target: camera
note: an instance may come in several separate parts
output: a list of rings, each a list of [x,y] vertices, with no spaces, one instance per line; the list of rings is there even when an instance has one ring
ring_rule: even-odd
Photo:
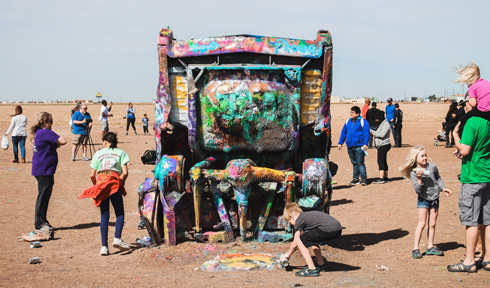
[[[90,123],[94,120],[88,118],[84,119],[86,120],[86,123]]]

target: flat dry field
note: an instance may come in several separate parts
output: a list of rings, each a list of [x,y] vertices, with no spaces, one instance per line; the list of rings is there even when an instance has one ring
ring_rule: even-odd
[[[27,164],[11,164],[12,149],[0,151],[0,212],[2,216],[2,232],[0,236],[0,287],[47,287],[51,286],[90,287],[127,286],[150,287],[225,287],[302,286],[323,287],[339,285],[386,287],[450,287],[454,286],[489,287],[490,273],[482,270],[475,274],[447,272],[446,266],[464,259],[464,229],[458,220],[458,205],[460,161],[451,155],[453,149],[444,149],[444,142],[437,147],[432,146],[449,104],[401,104],[404,113],[403,148],[392,148],[388,155],[391,182],[387,184],[349,187],[347,183],[352,179],[352,168],[346,150],[332,149],[331,159],[339,165],[330,213],[344,225],[343,235],[330,246],[322,248],[324,257],[329,261],[329,271],[316,278],[301,278],[284,270],[225,273],[209,273],[194,269],[217,254],[204,244],[190,241],[174,247],[161,246],[157,248],[142,249],[136,248],[128,253],[114,253],[107,257],[100,257],[99,209],[89,199],[77,200],[83,190],[91,186],[89,162],[81,161],[80,152],[75,163],[70,161],[71,145],[67,145],[58,150],[60,160],[55,177],[55,183],[47,218],[57,228],[54,241],[44,242],[42,248],[30,249],[29,244],[15,241],[17,236],[33,230],[34,208],[37,195],[37,182],[31,174],[32,148],[27,148]],[[414,261],[411,256],[414,233],[417,222],[416,195],[409,180],[401,178],[397,168],[401,166],[410,148],[417,144],[425,144],[429,156],[438,167],[446,186],[455,193],[449,198],[442,196],[436,235],[436,245],[446,253],[444,257],[433,256]],[[138,135],[125,136],[124,105],[115,105],[113,109],[115,117],[110,119],[110,129],[119,133],[120,148],[126,151],[131,159],[125,204],[125,224],[122,238],[130,244],[138,237],[145,236],[146,230],[137,230],[137,188],[146,177],[152,177],[152,166],[144,166],[140,160],[143,152],[154,147],[154,137],[142,135],[141,119],[144,112],[153,120],[154,109],[152,104],[137,104],[136,109]],[[43,110],[52,113],[54,120],[53,130],[71,142],[71,135],[68,123],[71,105],[24,105],[25,114],[31,124],[35,114]],[[289,244],[234,243],[215,247],[220,254],[230,251],[276,253],[286,252]],[[338,104],[332,106],[333,120],[333,144],[337,143],[342,126],[348,116],[351,105]],[[14,112],[14,105],[0,105],[0,132],[4,134],[10,122],[10,114]],[[366,160],[369,181],[377,177],[376,149],[371,149]],[[92,135],[97,148],[101,147],[100,124],[96,119]],[[292,259],[292,265],[299,266],[306,264],[298,253]],[[97,119],[100,106],[92,103],[88,109]],[[28,258],[40,256],[42,263],[38,265],[28,265]],[[115,217],[112,213],[109,231],[109,240],[114,230]],[[376,265],[385,265],[390,271],[376,271]],[[426,240],[423,236],[421,250],[425,251]]]

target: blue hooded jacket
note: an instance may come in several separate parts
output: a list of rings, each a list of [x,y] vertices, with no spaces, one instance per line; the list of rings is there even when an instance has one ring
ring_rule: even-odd
[[[347,120],[342,129],[341,135],[338,144],[341,145],[345,142],[348,148],[359,147],[366,145],[367,147],[368,143],[370,130],[368,121],[359,117],[353,122],[351,118]],[[363,121],[363,125],[361,125],[361,121]]]

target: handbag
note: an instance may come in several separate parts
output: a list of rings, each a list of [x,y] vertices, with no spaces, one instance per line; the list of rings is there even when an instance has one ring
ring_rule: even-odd
[[[156,151],[154,150],[146,150],[141,159],[143,163],[143,164],[148,165],[155,165],[156,163],[156,157],[157,159]]]
[[[1,145],[2,149],[7,150],[9,146],[8,136],[4,135],[3,136],[3,137]]]

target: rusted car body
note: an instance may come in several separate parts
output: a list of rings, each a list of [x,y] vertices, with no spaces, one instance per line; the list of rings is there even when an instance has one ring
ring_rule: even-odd
[[[323,30],[318,31],[315,41],[247,35],[240,35],[183,40],[174,40],[171,29],[162,29],[158,35],[159,80],[155,105],[155,135],[157,158],[154,181],[147,179],[140,187],[140,209],[153,242],[175,245],[179,239],[186,237],[211,242],[229,242],[235,239],[278,242],[292,239],[292,231],[288,222],[281,217],[285,203],[296,202],[306,210],[321,210],[328,213],[331,191],[328,161],[330,122],[330,97],[332,86],[332,44],[330,32]]]

